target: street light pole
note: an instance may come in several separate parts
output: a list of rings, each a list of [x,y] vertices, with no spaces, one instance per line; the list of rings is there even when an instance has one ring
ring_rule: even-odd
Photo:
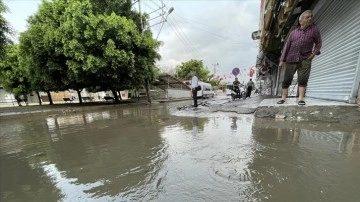
[[[174,8],[172,6],[168,11],[168,12],[166,16],[162,22],[160,29],[156,38],[156,40],[157,40],[159,36],[161,31],[164,24],[167,20],[167,17],[173,12]]]

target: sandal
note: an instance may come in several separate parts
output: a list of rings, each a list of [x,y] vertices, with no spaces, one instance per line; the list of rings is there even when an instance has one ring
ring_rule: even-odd
[[[281,100],[277,102],[277,104],[281,104],[285,103],[285,100]]]
[[[301,100],[298,102],[298,105],[305,105],[305,102]]]

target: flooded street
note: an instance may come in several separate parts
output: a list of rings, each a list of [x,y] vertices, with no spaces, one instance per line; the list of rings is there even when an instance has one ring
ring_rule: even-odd
[[[0,120],[0,202],[27,201],[358,201],[360,196],[359,190],[360,174],[360,137],[359,127],[324,123],[289,122],[254,118],[253,114],[219,113],[197,114],[191,109],[186,113],[182,112],[180,117],[175,108],[168,104],[161,104],[152,106],[113,108],[96,111],[63,115],[35,116],[31,118]]]

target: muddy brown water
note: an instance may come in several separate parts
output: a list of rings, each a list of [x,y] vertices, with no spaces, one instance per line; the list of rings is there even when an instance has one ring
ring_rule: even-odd
[[[190,109],[187,117],[170,115],[167,105],[158,105],[154,107],[134,107],[86,112],[64,115],[36,116],[20,119],[0,120],[0,202],[15,201],[360,201],[360,152],[359,129],[353,126],[319,123],[288,122],[262,119],[254,119],[252,114],[245,115],[218,113],[198,116]]]

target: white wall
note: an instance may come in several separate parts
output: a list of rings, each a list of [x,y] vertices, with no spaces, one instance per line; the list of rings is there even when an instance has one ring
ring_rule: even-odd
[[[120,91],[120,94],[121,98],[125,100],[128,99],[128,95],[129,91],[127,90],[123,90],[125,91]]]
[[[165,90],[167,91],[167,97],[168,99],[177,98],[191,98],[191,90],[187,89],[186,90],[182,89],[169,89]]]
[[[5,89],[0,89],[0,102],[3,103],[12,103],[15,98],[14,98],[13,94],[10,93],[4,90]]]

